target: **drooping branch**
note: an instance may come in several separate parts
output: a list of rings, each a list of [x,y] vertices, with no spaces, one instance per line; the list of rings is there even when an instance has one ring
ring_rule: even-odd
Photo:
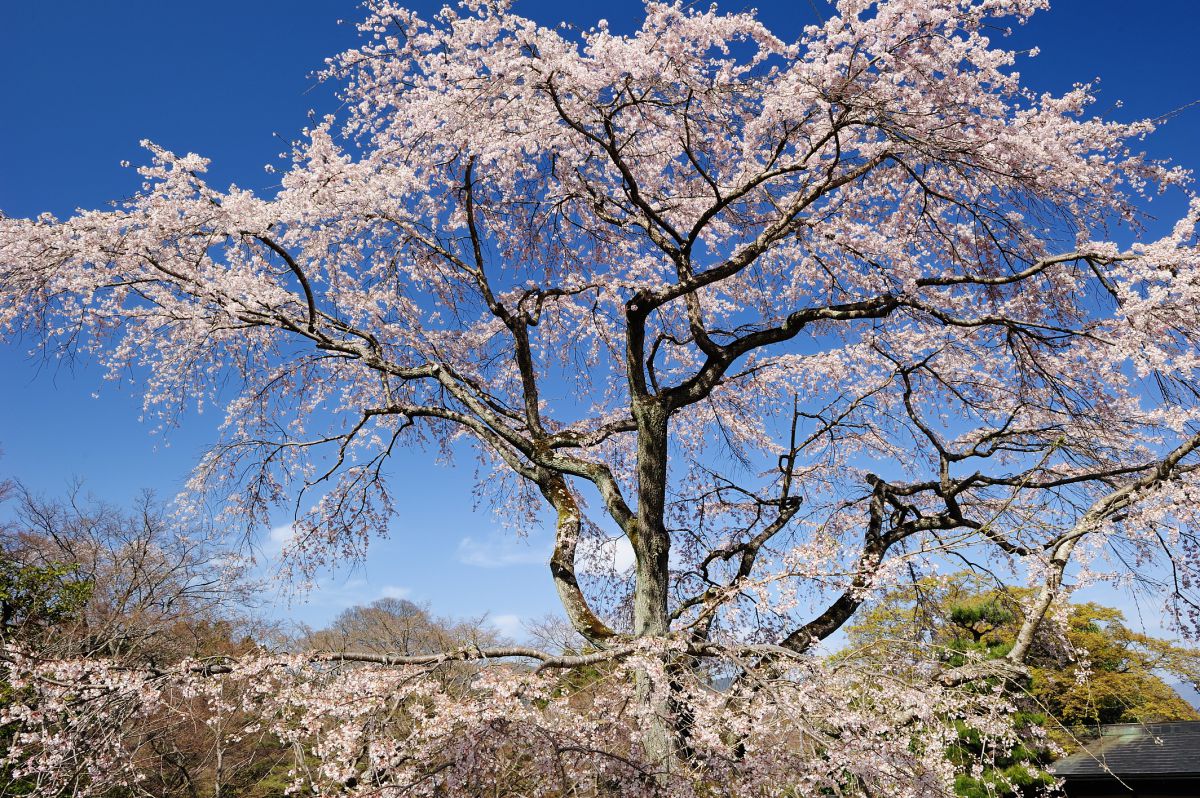
[[[1047,544],[1049,554],[1042,586],[1032,607],[1028,609],[1012,649],[1007,656],[1009,662],[1019,664],[1024,662],[1033,643],[1034,635],[1062,590],[1064,575],[1074,549],[1085,537],[1095,532],[1107,521],[1136,502],[1139,493],[1155,489],[1178,475],[1184,466],[1184,459],[1200,447],[1200,432],[1185,440],[1154,466],[1150,472],[1137,479],[1129,481],[1094,502],[1088,510],[1071,529]]]
[[[282,258],[299,282],[304,293],[307,307],[308,317],[307,329],[311,333],[316,333],[317,312],[314,297],[310,283],[306,275],[289,252],[271,237],[260,234],[251,234],[243,230],[242,235],[252,235],[257,240],[264,244]]]

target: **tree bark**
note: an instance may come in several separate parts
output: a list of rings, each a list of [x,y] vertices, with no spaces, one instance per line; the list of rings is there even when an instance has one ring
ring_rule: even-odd
[[[669,568],[670,538],[665,526],[665,498],[667,474],[667,444],[668,412],[660,403],[648,401],[636,406],[634,414],[638,427],[637,474],[638,480],[637,536],[633,543],[636,559],[636,581],[634,601],[634,632],[636,636],[665,636],[669,631],[667,596]]]
[[[670,630],[667,596],[669,576],[670,537],[665,527],[665,498],[667,474],[668,425],[669,413],[663,405],[653,399],[635,402],[634,415],[638,428],[637,474],[638,482],[637,537],[632,541],[636,557],[636,578],[634,600],[634,633],[637,637],[666,638]],[[642,671],[637,675],[637,698],[647,712],[646,726],[643,730],[643,740],[648,760],[656,765],[656,777],[662,784],[668,780],[678,750],[676,725],[668,690],[655,690],[650,672]],[[662,679],[671,666],[664,655]]]
[[[595,613],[590,607],[577,580],[575,569],[575,559],[581,532],[582,518],[578,505],[561,474],[548,471],[539,475],[541,479],[539,483],[543,495],[557,511],[555,546],[550,561],[550,568],[561,603],[573,627],[589,642],[603,648],[614,633]]]

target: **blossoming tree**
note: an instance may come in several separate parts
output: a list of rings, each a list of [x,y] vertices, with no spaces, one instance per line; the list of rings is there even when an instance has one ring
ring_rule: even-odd
[[[1157,581],[1179,628],[1194,630],[1200,423],[1200,200],[1165,238],[1118,246],[1111,229],[1137,229],[1142,196],[1183,186],[1188,175],[1136,152],[1152,122],[1118,123],[1089,116],[1089,85],[1058,96],[1032,94],[986,30],[1026,19],[1044,0],[840,0],[833,18],[786,43],[750,15],[651,3],[636,34],[548,29],[515,14],[504,1],[472,0],[426,20],[385,0],[371,2],[362,46],[329,60],[325,78],[341,82],[344,106],[303,133],[274,197],[206,183],[206,159],[150,145],[142,192],[112,210],[0,222],[0,324],[145,378],[147,405],[168,415],[233,383],[222,439],[196,468],[193,494],[221,497],[227,518],[254,527],[301,494],[292,561],[301,566],[359,554],[396,510],[384,469],[397,447],[428,445],[450,455],[471,448],[508,518],[539,524],[552,509],[557,536],[548,564],[568,619],[591,648],[576,657],[515,647],[364,660],[395,669],[260,660],[216,667],[273,707],[285,738],[326,728],[294,717],[341,718],[318,748],[337,789],[480,790],[484,761],[551,775],[568,762],[595,791],[726,789],[738,795],[785,784],[847,792],[937,794],[949,778],[938,750],[938,720],[956,712],[1004,713],[976,689],[953,692],[984,670],[929,671],[921,685],[824,669],[811,655],[876,590],[955,558],[1038,587],[1007,663],[1016,671],[1065,581],[1130,563]],[[173,690],[215,690],[211,664],[135,676],[77,663],[36,664],[12,654],[29,685],[85,682],[144,708]],[[422,675],[444,659],[540,659],[541,669],[482,668],[478,687],[448,706]],[[583,708],[546,685],[560,668],[611,663],[614,689]],[[35,713],[65,751],[88,725],[59,694]],[[579,567],[599,538],[626,538],[636,557],[628,574]],[[698,672],[734,673],[730,691],[715,694]],[[559,777],[544,777],[529,789],[554,792]]]

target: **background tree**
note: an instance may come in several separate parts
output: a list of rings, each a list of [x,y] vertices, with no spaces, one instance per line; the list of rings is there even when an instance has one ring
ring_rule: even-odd
[[[350,607],[339,614],[325,628],[305,634],[299,644],[308,649],[329,652],[372,652],[382,654],[419,655],[451,651],[471,645],[492,646],[500,642],[500,636],[486,625],[486,618],[457,620],[432,616],[428,608],[404,599],[384,597],[368,604]]]
[[[7,645],[41,639],[52,626],[69,622],[90,596],[90,583],[79,578],[72,564],[35,565],[25,562],[11,551],[3,551],[0,555],[0,644]],[[33,791],[35,785],[14,775],[8,762],[0,762],[0,795],[23,795]],[[4,678],[4,662],[0,659],[0,711],[23,698],[14,694],[14,689]],[[0,752],[7,752],[14,735],[20,731],[15,727],[3,724],[0,728]],[[1,480],[0,485],[0,503],[8,500],[18,487],[11,480]],[[6,524],[0,528],[6,537],[9,531]]]
[[[951,759],[962,770],[955,787],[960,796],[1012,795],[1046,779],[1035,771],[1053,759],[1059,750],[1071,750],[1096,733],[1099,724],[1200,720],[1200,714],[1163,679],[1166,675],[1195,686],[1200,679],[1200,651],[1128,629],[1121,611],[1093,603],[1068,603],[1064,598],[1038,628],[1026,660],[1030,678],[1009,685],[1016,708],[1013,725],[1023,730],[1020,741],[989,740],[967,724],[959,724],[960,745],[951,750]],[[992,578],[969,571],[946,576],[929,577],[889,590],[865,608],[846,629],[849,647],[838,656],[875,662],[905,660],[917,667],[933,658],[958,666],[973,657],[997,658],[1006,656],[1014,645],[1030,595],[1029,589],[998,586]],[[1012,746],[1001,753],[986,749],[999,744]]]
[[[1165,675],[1194,688],[1200,681],[1200,650],[1129,629],[1121,611],[1092,602],[1070,603],[1065,598],[1052,608],[1051,618],[1038,627],[1026,661],[1031,677],[1026,689],[1033,708],[1049,717],[1051,727],[1069,731],[1055,737],[1070,745],[1072,733],[1083,734],[1101,724],[1198,720],[1200,714],[1162,679]],[[883,593],[846,628],[851,652],[874,658],[902,657],[918,664],[933,655],[958,663],[975,653],[991,658],[1008,655],[1024,622],[1031,591],[1025,588],[999,587],[989,577],[963,572],[944,577],[928,577]]]
[[[1069,607],[1058,663],[1050,655],[1035,661],[1031,691],[1050,716],[1072,730],[1094,729],[1101,723],[1145,723],[1180,720],[1200,720],[1200,714],[1161,677],[1169,676],[1195,690],[1200,683],[1200,651],[1128,629],[1121,611],[1088,602]]]
[[[7,641],[45,636],[50,628],[70,623],[90,598],[91,583],[80,577],[74,564],[54,564],[32,565],[6,556],[0,563],[0,638]]]
[[[202,527],[181,528],[149,493],[127,511],[87,497],[76,487],[64,498],[40,498],[10,481],[8,519],[0,533],[0,608],[3,612],[3,642],[40,659],[78,658],[123,671],[168,668],[195,657],[210,662],[251,654],[272,638],[272,628],[252,620],[250,599],[257,587]],[[120,702],[107,703],[102,696],[93,710],[98,726],[90,730],[95,737],[137,731],[125,757],[140,775],[138,788],[155,795],[219,798],[233,786],[245,793],[282,758],[277,738],[263,730],[259,715],[241,710],[227,693],[223,702],[204,702],[175,689],[162,705],[139,714]],[[47,783],[44,773],[26,771],[13,775],[7,767],[0,771],[0,795],[40,794]],[[86,758],[98,748],[95,739],[80,739],[82,760],[61,762],[63,780],[55,789],[69,792],[90,781]],[[44,708],[37,691],[0,681],[0,716],[29,702],[35,712]],[[20,728],[4,723],[0,752],[19,742]],[[0,659],[0,674],[10,673],[16,663],[11,657]],[[131,714],[140,722],[129,726]]]
[[[991,26],[1026,19],[1038,0],[843,0],[825,23],[785,43],[751,16],[652,3],[632,36],[548,29],[514,14],[505,2],[468,3],[426,19],[388,3],[370,3],[362,46],[332,58],[325,76],[342,86],[342,108],[316,120],[271,198],[204,178],[207,161],[151,146],[143,190],[111,211],[0,221],[0,328],[43,335],[47,345],[105,362],[114,374],[147,374],[147,404],[170,417],[182,404],[234,387],[222,439],[199,466],[191,486],[249,529],[266,525],[275,506],[296,501],[298,533],[288,555],[300,566],[360,554],[395,509],[384,466],[397,446],[430,444],[448,455],[468,440],[484,461],[483,482],[510,518],[534,523],[553,510],[556,542],[549,567],[571,625],[604,657],[634,663],[638,686],[624,729],[639,729],[632,742],[610,742],[631,780],[626,789],[695,788],[765,776],[805,782],[798,790],[933,791],[947,776],[933,750],[916,751],[912,734],[936,726],[940,691],[976,674],[971,664],[894,693],[872,692],[869,680],[815,672],[806,657],[877,591],[950,555],[1000,566],[1037,587],[1004,659],[983,664],[1018,670],[1059,593],[1075,553],[1089,563],[1170,561],[1153,570],[1178,625],[1195,624],[1199,200],[1164,238],[1119,246],[1115,228],[1137,231],[1139,203],[1150,192],[1175,190],[1188,179],[1138,154],[1137,141],[1155,126],[1089,117],[1090,86],[1063,95],[1033,95],[1014,69],[1018,57],[985,35]],[[501,724],[526,744],[542,733],[573,741],[532,760],[541,768],[599,746],[485,688],[520,724]],[[636,555],[629,575],[590,576],[580,564],[602,534],[624,536]],[[718,711],[698,676],[706,659],[720,659],[742,675]],[[765,739],[748,720],[757,712],[808,719],[806,731]],[[456,658],[531,655],[548,668],[584,662],[515,646],[454,652]],[[572,717],[600,741],[628,740],[620,729]],[[481,723],[462,733],[485,752],[499,727]],[[885,735],[841,702],[899,721]],[[388,759],[360,766],[378,785],[390,780]],[[791,696],[797,673],[832,692]],[[366,659],[420,667],[434,655]],[[469,784],[447,771],[420,784]]]
[[[168,664],[196,654],[233,654],[251,647],[238,642],[238,636],[253,639],[251,610],[258,585],[246,575],[245,566],[222,546],[212,530],[199,525],[181,527],[152,494],[143,494],[129,511],[91,498],[76,486],[64,499],[39,497],[17,486],[11,520],[0,535],[3,561],[53,578],[61,601],[69,601],[74,591],[81,594],[53,624],[42,623],[41,651],[81,656],[97,655],[134,662]]]

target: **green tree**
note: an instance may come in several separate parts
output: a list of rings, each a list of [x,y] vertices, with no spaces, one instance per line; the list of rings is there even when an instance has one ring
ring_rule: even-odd
[[[11,557],[5,552],[0,552],[0,642],[25,642],[43,635],[51,628],[74,619],[85,605],[91,593],[91,582],[81,577],[73,564],[32,565]],[[0,763],[0,796],[23,795],[31,791],[33,785],[26,780],[13,778],[9,766]],[[14,700],[14,691],[7,678],[5,664],[0,661],[0,711]],[[0,727],[0,757],[6,751],[15,728],[6,724]]]
[[[1049,617],[1061,619],[1040,624],[1028,660],[1029,680],[1008,685],[1020,738],[1017,742],[990,740],[978,730],[960,724],[960,739],[950,755],[962,771],[955,786],[961,796],[1010,795],[1044,778],[1038,771],[1053,756],[1050,741],[1070,750],[1089,729],[1104,723],[1200,720],[1200,714],[1177,694],[1162,677],[1171,676],[1187,683],[1200,684],[1200,651],[1131,630],[1119,610],[1089,602],[1056,607]],[[951,666],[964,664],[971,659],[994,659],[1007,655],[1025,618],[1023,608],[1030,591],[997,587],[972,572],[924,578],[885,593],[847,629],[850,648],[840,656],[851,658],[910,659],[916,667],[933,653]]]
[[[6,552],[0,555],[0,638],[7,641],[18,640],[74,618],[86,604],[92,593],[92,582],[81,575],[75,563],[53,563],[41,565],[21,561]]]
[[[92,582],[81,575],[75,563],[32,563],[4,546],[0,551],[0,643],[16,643],[27,644],[44,636],[60,625],[70,622],[79,615],[91,596]],[[23,795],[31,791],[33,785],[25,779],[13,778],[9,766],[0,763],[0,796]],[[6,675],[6,664],[0,660],[0,711],[14,700],[14,691]],[[12,726],[0,726],[0,757],[6,751],[11,737],[15,730]],[[4,482],[0,484],[0,501],[12,491],[12,483]]]
[[[68,621],[80,612],[91,596],[92,583],[69,558],[51,559],[30,557],[27,549],[10,544],[16,539],[14,523],[0,524],[0,642],[22,641],[31,635]],[[0,504],[10,498],[19,489],[15,482],[0,479]]]
[[[1052,650],[1037,660],[1032,672],[1031,693],[1057,721],[1069,728],[1092,727],[1100,724],[1200,719],[1200,714],[1160,677],[1165,674],[1194,685],[1200,684],[1200,651],[1188,648],[1129,629],[1121,611],[1093,603],[1072,604],[1064,634],[1066,646],[1056,659]]]

